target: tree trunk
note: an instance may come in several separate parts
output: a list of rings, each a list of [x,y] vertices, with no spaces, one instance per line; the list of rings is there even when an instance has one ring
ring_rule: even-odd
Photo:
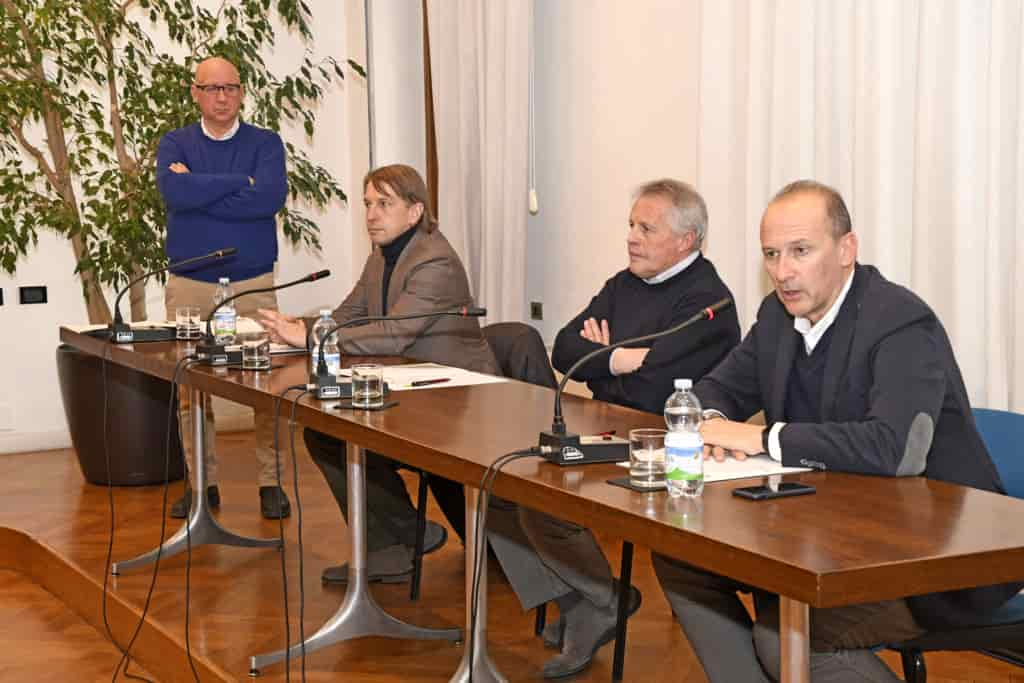
[[[80,272],[79,276],[83,285],[83,291],[85,296],[88,316],[90,324],[106,324],[112,321],[111,311],[102,291],[91,272]],[[84,250],[80,237],[76,235],[71,238],[74,257],[77,263],[81,261]]]
[[[148,315],[145,293],[146,280],[131,285],[129,292],[131,311],[131,321],[138,322],[146,320]],[[132,269],[130,276],[133,279],[143,274],[138,267],[137,267]]]

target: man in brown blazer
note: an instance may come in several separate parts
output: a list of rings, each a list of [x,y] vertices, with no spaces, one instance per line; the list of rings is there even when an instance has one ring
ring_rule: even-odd
[[[332,315],[338,323],[361,317],[439,311],[472,304],[466,272],[457,254],[437,228],[437,222],[431,213],[425,183],[413,168],[396,164],[371,171],[363,181],[367,231],[374,248],[355,287]],[[500,370],[475,318],[440,317],[390,322],[375,322],[338,331],[338,345],[343,354],[398,355],[499,375]],[[370,580],[389,583],[404,582],[411,576],[416,514],[394,460],[369,451],[366,458],[368,567]],[[308,428],[303,433],[308,450],[326,478],[342,512],[347,516],[347,483],[344,442]],[[464,499],[461,484],[433,475],[429,484],[440,507],[460,537],[464,539]],[[314,321],[287,317],[273,311],[265,311],[263,322],[273,340],[302,347]],[[443,526],[429,521],[424,544],[425,553],[440,548],[448,536]],[[325,581],[342,583],[348,580],[345,565],[325,568],[322,577]]]

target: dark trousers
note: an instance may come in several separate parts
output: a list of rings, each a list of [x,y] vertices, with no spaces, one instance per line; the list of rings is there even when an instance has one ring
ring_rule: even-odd
[[[404,545],[411,548],[415,545],[416,510],[398,471],[404,465],[382,455],[367,450],[365,461],[367,513],[366,517],[368,553],[396,545]],[[346,520],[348,512],[346,454],[346,442],[306,427],[303,433],[305,443],[312,458],[323,474]],[[429,486],[442,511],[457,534],[464,543],[465,527],[465,499],[462,485],[436,475],[429,475]]]
[[[754,589],[728,578],[707,572],[678,560],[652,553],[653,566],[670,605],[711,683],[730,683],[737,681],[764,683],[778,680],[780,669],[779,601],[776,595]],[[875,646],[890,642],[902,642],[925,632],[917,625],[904,599],[876,603],[810,610],[811,683],[899,683],[899,678],[871,651]],[[752,620],[738,596],[737,592],[750,592],[754,598],[757,621]]]

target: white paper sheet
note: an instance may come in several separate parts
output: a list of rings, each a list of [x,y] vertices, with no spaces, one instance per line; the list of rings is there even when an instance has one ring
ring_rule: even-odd
[[[390,389],[399,391],[481,385],[508,381],[505,378],[433,363],[419,363],[406,365],[384,366],[384,378]],[[350,376],[349,369],[342,369],[341,376]],[[432,382],[421,386],[412,386],[419,382]]]
[[[745,460],[740,460],[730,457],[721,462],[712,459],[704,460],[704,475],[706,483],[720,481],[809,471],[812,468],[798,467],[787,467],[776,461],[766,454],[749,457]],[[629,468],[629,462],[621,462],[618,466]]]

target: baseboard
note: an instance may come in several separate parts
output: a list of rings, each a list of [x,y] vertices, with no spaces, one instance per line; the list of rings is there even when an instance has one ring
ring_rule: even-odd
[[[0,454],[4,454],[63,449],[71,447],[71,441],[68,429],[39,432],[22,432],[16,431],[4,432],[0,431]]]

